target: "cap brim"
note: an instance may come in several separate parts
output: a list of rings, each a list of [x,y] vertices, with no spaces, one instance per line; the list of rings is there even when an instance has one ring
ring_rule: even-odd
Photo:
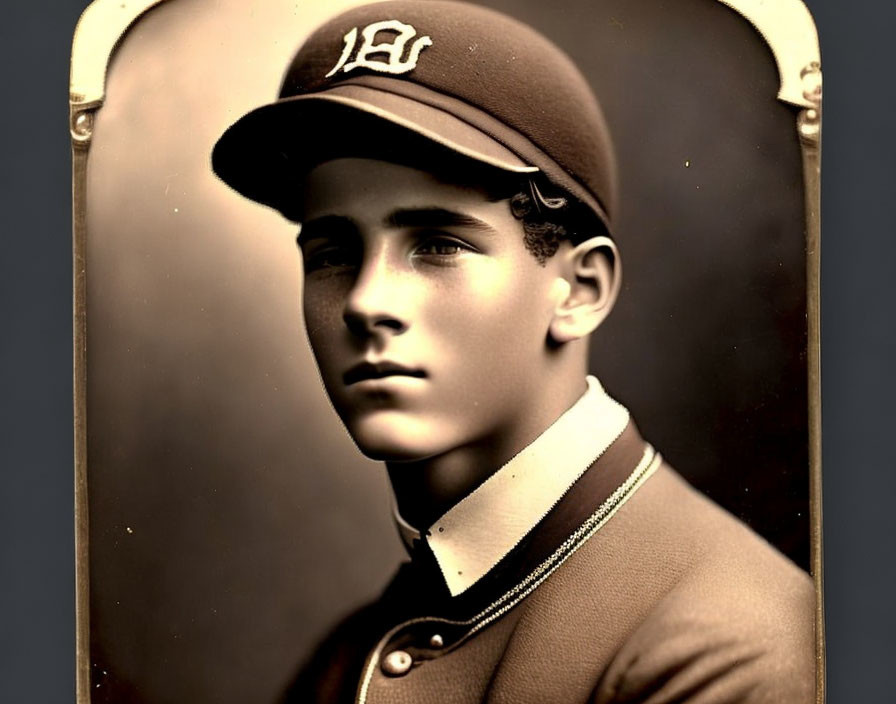
[[[296,219],[291,203],[295,202],[297,181],[313,166],[329,159],[344,156],[358,156],[405,162],[461,156],[505,172],[521,174],[538,172],[538,168],[528,164],[509,149],[480,129],[441,109],[404,96],[360,85],[340,85],[323,92],[284,98],[250,112],[231,126],[216,143],[212,155],[212,168],[219,177],[244,196],[277,209],[292,219]]]

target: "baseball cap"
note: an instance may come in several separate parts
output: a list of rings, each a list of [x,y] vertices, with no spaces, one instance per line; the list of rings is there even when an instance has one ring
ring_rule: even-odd
[[[529,26],[491,9],[462,2],[438,0],[391,0],[356,7],[334,17],[310,35],[287,68],[277,100],[249,112],[228,128],[214,147],[211,166],[219,177],[244,196],[275,208],[294,220],[295,188],[302,174],[319,162],[340,156],[398,157],[398,153],[436,159],[438,152],[476,161],[479,166],[508,174],[543,174],[547,180],[582,202],[610,231],[616,196],[616,168],[611,139],[599,103],[577,67],[559,48]]]

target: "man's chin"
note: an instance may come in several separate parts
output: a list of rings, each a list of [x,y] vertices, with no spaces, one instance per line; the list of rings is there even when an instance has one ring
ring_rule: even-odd
[[[446,451],[440,438],[439,428],[435,428],[429,423],[409,418],[404,414],[393,412],[380,412],[346,424],[349,433],[362,454],[373,460],[388,462],[411,462],[424,460]]]

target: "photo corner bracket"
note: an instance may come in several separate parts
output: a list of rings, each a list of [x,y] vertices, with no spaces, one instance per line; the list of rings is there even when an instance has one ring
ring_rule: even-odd
[[[70,69],[69,98],[70,110],[70,132],[74,148],[89,145],[93,130],[93,114],[104,104],[106,73],[113,54],[124,36],[137,20],[151,9],[166,0],[94,0],[83,12],[76,26],[72,46]]]

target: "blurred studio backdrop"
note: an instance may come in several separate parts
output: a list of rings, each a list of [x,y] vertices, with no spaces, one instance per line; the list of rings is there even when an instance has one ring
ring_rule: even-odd
[[[208,158],[217,136],[246,110],[275,98],[283,70],[305,36],[319,23],[353,2],[337,0],[168,0],[144,16],[126,35],[109,68],[106,103],[97,116],[88,173],[88,445],[91,665],[93,702],[272,702],[312,646],[344,612],[377,595],[404,555],[390,519],[387,482],[381,466],[360,456],[327,402],[308,349],[300,311],[301,276],[294,227],[275,212],[240,198],[212,175]],[[629,407],[643,434],[686,478],[746,521],[804,568],[808,563],[808,471],[806,427],[804,237],[801,172],[794,110],[776,101],[777,73],[771,52],[747,21],[716,0],[490,0],[485,3],[533,25],[565,49],[588,77],[603,105],[617,148],[621,174],[621,207],[617,230],[624,266],[624,287],[617,308],[593,339],[592,367],[609,391]]]

